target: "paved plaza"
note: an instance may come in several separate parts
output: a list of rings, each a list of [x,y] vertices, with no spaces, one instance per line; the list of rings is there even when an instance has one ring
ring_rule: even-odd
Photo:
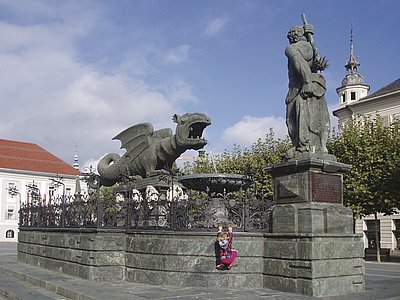
[[[268,289],[246,289],[190,288],[186,288],[167,286],[157,286],[126,282],[115,282],[111,283],[95,282],[69,276],[16,262],[16,243],[0,243],[0,299],[44,300],[49,299],[77,299],[81,300],[98,299],[129,299],[136,300],[164,299],[195,300],[218,299],[223,300],[234,299],[244,299],[248,300],[269,299],[279,300],[288,299],[327,299],[331,300],[364,299],[400,299],[400,264],[396,262],[385,262],[381,263],[371,262],[366,262],[366,293],[333,297],[310,297],[276,291]],[[398,260],[395,256],[394,261]]]

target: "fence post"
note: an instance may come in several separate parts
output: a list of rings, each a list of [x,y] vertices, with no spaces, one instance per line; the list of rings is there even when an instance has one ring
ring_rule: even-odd
[[[65,218],[65,201],[64,194],[61,200],[62,201],[61,210],[61,218],[62,220],[61,219],[62,228],[65,228],[65,223],[66,225]]]
[[[131,227],[132,202],[132,191],[128,191],[127,194],[128,198],[127,201],[124,201],[125,206],[126,204],[125,210],[126,214],[125,219],[125,228],[128,229]]]
[[[97,227],[98,229],[102,227],[101,226],[103,219],[103,215],[101,202],[100,195],[100,189],[98,189],[96,194],[97,204]]]

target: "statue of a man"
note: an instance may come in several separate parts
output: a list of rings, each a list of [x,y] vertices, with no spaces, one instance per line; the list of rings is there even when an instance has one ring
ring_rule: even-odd
[[[324,158],[328,153],[326,146],[327,139],[329,134],[330,126],[329,114],[325,98],[326,84],[325,79],[318,72],[326,68],[327,64],[324,58],[321,58],[312,38],[313,32],[313,26],[308,23],[303,26],[295,26],[289,31],[287,36],[290,44],[285,51],[288,61],[289,90],[285,101],[287,106],[286,117],[286,122],[288,130],[293,146],[286,154],[286,159],[295,159],[309,157]]]

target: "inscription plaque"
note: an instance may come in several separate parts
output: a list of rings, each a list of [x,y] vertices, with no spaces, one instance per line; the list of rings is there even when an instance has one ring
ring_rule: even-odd
[[[311,172],[311,184],[312,188],[311,193],[311,202],[337,203],[342,203],[342,183],[341,176],[337,174],[330,174],[315,172]]]

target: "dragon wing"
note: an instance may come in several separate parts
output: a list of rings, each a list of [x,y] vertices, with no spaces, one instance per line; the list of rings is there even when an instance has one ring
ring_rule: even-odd
[[[113,138],[113,140],[121,140],[121,148],[125,148],[126,150],[125,156],[129,156],[129,159],[132,160],[136,158],[139,154],[149,147],[151,143],[152,137],[154,130],[152,124],[148,123],[142,123],[130,127],[123,131]]]
[[[173,133],[172,134],[172,129],[168,128],[163,128],[165,129],[160,129],[154,132],[153,137],[156,138],[164,139],[165,138],[171,137]]]

